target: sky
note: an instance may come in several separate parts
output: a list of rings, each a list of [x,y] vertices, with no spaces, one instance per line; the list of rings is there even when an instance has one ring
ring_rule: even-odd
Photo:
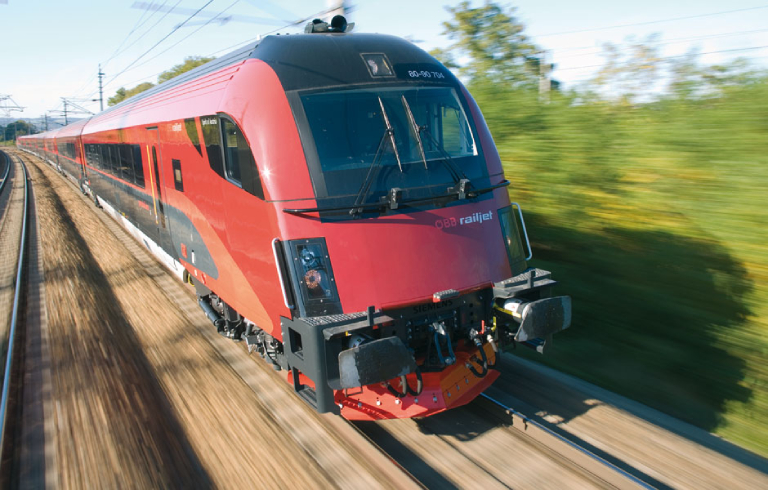
[[[157,74],[183,61],[186,56],[221,56],[268,32],[301,33],[305,22],[286,28],[294,20],[321,15],[333,2],[319,0],[0,0],[0,23],[2,59],[0,66],[0,95],[10,95],[25,111],[12,113],[13,117],[37,118],[49,111],[62,109],[62,96],[95,113],[99,110],[97,73],[100,62],[104,75],[104,101],[122,86],[130,88],[144,81],[156,82]],[[701,53],[699,61],[705,64],[723,63],[738,57],[747,57],[758,67],[768,67],[768,0],[732,0],[728,2],[709,0],[647,0],[636,2],[599,0],[563,1],[520,0],[498,4],[514,7],[517,18],[524,23],[533,42],[544,50],[555,65],[553,76],[568,88],[592,78],[604,60],[601,47],[605,43],[623,44],[631,38],[642,40],[649,35],[658,34],[662,57],[679,57],[694,48]],[[434,0],[347,0],[348,20],[356,23],[355,32],[377,32],[406,37],[425,50],[449,45],[442,23],[451,17],[444,7],[457,5],[459,1]],[[170,13],[146,9],[147,5],[177,9]],[[222,24],[215,20],[232,14],[233,20]],[[195,17],[189,15],[202,8]]]

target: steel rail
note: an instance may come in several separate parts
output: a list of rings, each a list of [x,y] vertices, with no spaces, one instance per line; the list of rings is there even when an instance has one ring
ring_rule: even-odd
[[[4,152],[1,153],[5,156],[5,157],[7,164],[3,178],[1,183],[0,184],[0,193],[1,193],[5,186],[11,165],[11,160],[9,156]]]
[[[23,162],[19,158],[19,162],[23,170],[22,175],[24,179],[24,205],[21,236],[19,248],[19,257],[18,261],[12,314],[9,332],[7,354],[3,379],[2,396],[0,403],[0,461],[4,459],[3,449],[5,441],[5,437],[7,421],[7,413],[11,374],[13,365],[13,355],[19,312],[19,308],[22,292],[22,277],[24,266],[26,251],[26,236],[29,207],[28,177],[26,168]],[[12,160],[8,154],[3,152],[6,156],[10,168]]]
[[[622,476],[640,487],[650,490],[655,490],[655,487],[608,461],[576,443],[561,435],[538,422],[482,392],[479,396],[487,400],[491,403],[503,409],[509,414],[521,418],[525,424],[531,425],[548,435],[567,445],[612,471]]]

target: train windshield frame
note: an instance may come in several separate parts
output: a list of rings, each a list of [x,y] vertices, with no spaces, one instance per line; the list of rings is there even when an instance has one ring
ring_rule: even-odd
[[[377,84],[367,86],[305,91],[293,95],[293,102],[301,111],[295,111],[317,200],[342,205],[360,198],[360,188],[366,180],[370,180],[370,190],[365,194],[362,203],[374,203],[394,188],[401,189],[404,199],[420,199],[443,195],[448,187],[456,184],[456,168],[478,188],[489,183],[488,171],[474,123],[463,99],[452,85],[425,86],[406,84],[389,85]]]

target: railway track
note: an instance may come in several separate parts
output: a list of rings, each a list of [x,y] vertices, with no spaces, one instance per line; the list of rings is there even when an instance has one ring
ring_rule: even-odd
[[[25,348],[27,309],[34,306],[29,299],[30,256],[34,254],[29,228],[34,224],[32,213],[31,192],[26,168],[20,159],[4,151],[0,155],[4,162],[3,179],[0,185],[0,202],[3,210],[0,219],[0,250],[8,251],[0,260],[0,279],[2,294],[0,301],[0,331],[2,335],[2,392],[0,400],[0,482],[3,486],[14,485],[17,481],[20,469],[18,463],[20,454],[21,424],[23,397],[23,369],[25,357]]]
[[[628,471],[598,455],[588,448],[552,430],[545,425],[518,411],[485,392],[474,403],[481,407],[511,430],[519,432],[547,450],[555,453],[592,475],[600,482],[610,487],[617,488],[640,488],[644,489],[669,488],[666,485],[636,471]],[[487,390],[492,393],[496,390]]]
[[[398,467],[388,455],[384,454],[354,428],[345,424],[340,418],[319,416],[293,395],[284,381],[274,380],[276,374],[262,361],[249,357],[243,346],[219,336],[199,311],[194,295],[166,271],[141,245],[136,242],[107,214],[94,208],[92,202],[83,198],[83,205],[95,210],[94,214],[126,247],[129,254],[137,261],[159,290],[183,317],[186,329],[197,331],[196,335],[211,343],[230,369],[236,372],[250,388],[268,415],[268,430],[285,432],[285,439],[294,441],[298,447],[296,457],[283,458],[283,468],[278,471],[287,478],[303,473],[304,468],[291,468],[291,461],[308,458],[318,467],[323,479],[316,481],[315,485],[351,488],[362,484],[375,488],[419,488],[419,482]],[[66,184],[45,165],[39,165],[51,182],[69,191],[63,201],[79,200],[82,196],[76,187]],[[196,404],[196,394],[188,393],[185,404]],[[114,271],[104,271],[107,276],[115,275]],[[244,422],[243,428],[250,427],[254,427]],[[72,223],[71,228],[80,225]],[[177,360],[183,364],[187,360]],[[236,486],[231,482],[226,486]],[[33,158],[25,155],[25,159]]]
[[[231,370],[239,376],[269,413],[270,423],[286,433],[336,487],[357,487],[361,486],[403,488],[413,487],[460,488],[478,485],[487,488],[670,488],[662,482],[590,446],[565,437],[531,415],[524,415],[510,408],[516,403],[502,392],[490,390],[488,395],[467,406],[421,420],[397,420],[374,423],[351,424],[338,417],[319,415],[297,400],[284,380],[257,356],[248,356],[245,346],[219,336],[199,311],[193,293],[169,274],[121,226],[100,210],[94,214],[125,247],[183,317],[186,325],[213,346]],[[74,186],[67,186],[74,196],[82,196]],[[91,202],[82,197],[82,202],[92,207]],[[345,448],[339,452],[328,447]]]
[[[351,424],[338,417],[318,415],[301,403],[297,403],[287,384],[260,359],[246,355],[245,347],[219,336],[198,310],[194,294],[169,274],[121,227],[103,212],[97,212],[99,219],[124,245],[181,313],[189,324],[211,343],[231,367],[270,410],[275,423],[288,433],[340,486],[359,486],[372,473],[387,474],[387,486],[402,488],[411,486],[442,487],[464,487],[474,483],[493,488],[524,486],[551,487],[560,485],[592,487],[647,488],[653,487],[591,457],[538,426],[530,419],[486,399],[480,403],[419,421],[390,421],[373,424]],[[328,433],[356,455],[361,468],[350,468],[348,455],[326,451]],[[491,437],[504,448],[522,448],[521,454],[513,460],[502,453],[490,451],[482,438]],[[486,427],[485,433],[476,437],[466,436],[473,428],[456,427],[457,419],[471,420],[476,427]],[[377,486],[384,482],[368,481],[370,485]]]
[[[515,435],[516,424],[510,424],[505,410],[495,415],[489,410],[481,417],[473,416],[482,425],[489,425],[507,432],[502,438],[505,445],[514,439],[539,456],[533,458],[543,471],[523,471],[507,463],[494,467],[489,464],[480,464],[471,456],[474,451],[471,440],[455,443],[460,437],[447,436],[451,428],[445,427],[440,416],[426,419],[410,430],[409,437],[425,448],[439,448],[432,456],[448,455],[451,465],[443,467],[401,443],[394,444],[392,435],[384,435],[386,430],[370,429],[377,424],[351,424],[337,417],[319,416],[302,405],[293,403],[294,398],[286,384],[259,359],[245,355],[245,348],[219,336],[199,312],[192,292],[173,278],[113,220],[104,213],[97,213],[103,223],[128,249],[187,319],[222,355],[229,364],[265,403],[273,407],[275,422],[285,429],[309,453],[320,459],[321,466],[334,473],[333,478],[351,485],[360,484],[354,471],[338,471],[346,465],[335,455],[323,450],[326,441],[316,437],[320,425],[331,426],[333,434],[384,472],[394,463],[400,468],[392,482],[397,487],[412,485],[434,487],[464,486],[473,481],[499,487],[516,486],[521,482],[548,487],[553,469],[561,474],[563,482],[581,481],[585,486],[624,488],[644,488],[643,483],[601,463],[595,464],[594,458],[584,458],[584,451],[576,451],[571,454],[559,447],[563,442],[554,435],[538,430],[551,438],[540,436],[532,444],[530,433]],[[262,388],[269,383],[280,388],[267,393]],[[529,419],[525,418],[518,425],[531,426]],[[524,479],[516,479],[522,473]]]
[[[587,449],[567,440],[526,416],[489,397],[480,397],[468,405],[421,420],[396,420],[357,424],[361,429],[429,488],[463,488],[474,486],[485,488],[666,488],[651,478],[643,479],[593,454]]]

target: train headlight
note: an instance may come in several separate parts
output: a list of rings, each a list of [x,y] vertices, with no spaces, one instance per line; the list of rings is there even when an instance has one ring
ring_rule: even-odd
[[[341,313],[341,307],[326,243],[323,238],[306,239],[296,240],[286,242],[288,258],[293,274],[296,297],[301,299],[299,306],[301,316],[320,316]]]

